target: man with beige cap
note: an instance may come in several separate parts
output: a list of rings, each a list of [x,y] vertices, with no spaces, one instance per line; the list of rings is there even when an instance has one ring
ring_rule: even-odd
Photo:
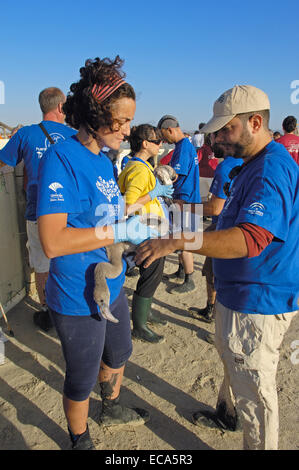
[[[215,413],[200,410],[193,415],[194,424],[237,430],[238,416],[243,429],[244,449],[261,450],[274,450],[278,448],[278,405],[276,385],[276,374],[279,357],[279,348],[286,332],[298,309],[299,295],[298,277],[299,267],[299,246],[298,242],[299,224],[299,171],[298,166],[284,147],[272,140],[268,128],[270,104],[267,95],[261,90],[252,86],[236,86],[221,95],[214,104],[214,116],[202,130],[206,133],[216,133],[216,142],[223,148],[224,154],[243,159],[243,165],[233,171],[225,188],[228,196],[217,223],[216,231],[190,235],[181,234],[181,238],[171,237],[148,241],[141,244],[136,257],[137,264],[145,261],[145,268],[156,259],[178,250],[186,249],[213,258],[213,267],[217,297],[215,308],[215,344],[224,366],[224,380],[220,390]]]

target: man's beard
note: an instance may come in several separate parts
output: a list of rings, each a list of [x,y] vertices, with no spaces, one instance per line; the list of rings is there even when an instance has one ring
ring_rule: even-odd
[[[224,158],[225,155],[224,148],[221,144],[215,143],[211,146],[211,147],[215,157],[218,158]]]
[[[242,158],[247,156],[247,152],[248,146],[253,142],[253,138],[247,129],[244,129],[240,137],[239,142],[233,144],[219,143],[215,143],[212,147],[215,157],[220,158],[224,158],[227,156],[231,156],[235,158]]]

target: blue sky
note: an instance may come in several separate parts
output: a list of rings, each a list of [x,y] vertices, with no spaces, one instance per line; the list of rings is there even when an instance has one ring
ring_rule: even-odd
[[[174,114],[184,130],[194,131],[200,122],[205,122],[211,117],[213,104],[221,93],[236,84],[251,84],[263,89],[269,95],[272,109],[270,125],[273,130],[280,129],[283,118],[291,114],[299,118],[299,104],[291,104],[291,83],[297,79],[299,91],[299,3],[295,1],[274,2],[270,0],[252,0],[246,3],[239,0],[216,1],[212,2],[187,0],[136,1],[66,0],[43,2],[32,0],[18,1],[1,7],[0,44],[0,81],[5,85],[5,104],[0,104],[0,120],[10,125],[37,123],[41,116],[38,101],[39,91],[48,86],[59,86],[66,94],[71,83],[79,79],[79,69],[87,58],[121,56],[125,61],[124,69],[127,75],[127,81],[133,85],[137,94],[137,108],[135,118],[137,124],[145,122],[156,124],[163,114]]]

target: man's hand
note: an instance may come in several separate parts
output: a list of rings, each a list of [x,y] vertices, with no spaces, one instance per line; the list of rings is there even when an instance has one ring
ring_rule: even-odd
[[[170,235],[168,235],[167,238],[163,238],[155,239],[148,240],[142,243],[137,247],[135,259],[136,264],[139,265],[145,260],[144,267],[146,268],[149,266],[157,259],[164,257],[173,252],[181,249],[181,239],[175,239]]]
[[[136,264],[140,264],[146,259],[144,267],[148,267],[154,260],[165,256],[177,250],[187,251],[214,258],[229,259],[243,258],[248,256],[248,250],[244,234],[239,227],[233,227],[228,229],[217,231],[212,231],[200,233],[176,233],[167,237],[153,240],[149,240],[141,244],[137,249],[137,254],[135,258]]]

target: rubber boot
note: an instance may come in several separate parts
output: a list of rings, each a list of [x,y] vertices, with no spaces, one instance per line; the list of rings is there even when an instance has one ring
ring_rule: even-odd
[[[189,309],[193,317],[196,318],[203,320],[208,323],[211,323],[214,319],[214,304],[208,303],[207,303],[206,307],[201,309],[193,307]]]
[[[214,412],[211,412],[207,410],[201,410],[193,414],[192,420],[195,425],[208,427],[211,428],[218,428],[225,431],[232,431],[232,432],[241,430],[241,424],[238,416],[236,410],[234,416],[229,415],[227,411],[226,403],[223,402],[219,404]]]
[[[114,426],[129,425],[136,426],[145,424],[150,418],[149,414],[146,410],[139,408],[131,408],[124,406],[119,403],[119,397],[115,398],[117,399],[110,400],[107,398],[102,398],[102,410],[99,421],[99,424],[107,427]]]
[[[119,403],[120,389],[123,375],[124,367],[119,369],[111,369],[102,362],[99,376],[102,402],[102,408],[99,420],[99,424],[105,426],[110,426],[131,425],[135,426],[143,424],[149,420],[149,414],[146,410],[139,408],[131,408],[124,406]]]
[[[133,296],[132,305],[132,319],[133,325],[132,336],[137,339],[138,339],[152,343],[158,343],[165,338],[162,336],[158,335],[147,327],[146,323],[149,317],[150,307],[151,309],[152,298],[145,298],[138,295],[134,292]]]
[[[75,450],[95,450],[95,449],[94,445],[90,437],[89,430],[87,425],[86,431],[83,433],[78,435],[74,435],[68,427],[68,429],[72,444],[72,449]]]
[[[184,279],[185,276],[183,264],[179,263],[179,266],[177,271],[173,273],[169,274],[165,274],[162,276],[166,279]]]
[[[173,293],[180,294],[184,294],[190,292],[192,292],[196,287],[193,279],[194,275],[194,273],[189,273],[191,274],[185,274],[185,279],[183,284],[180,284],[172,288],[170,292]]]

